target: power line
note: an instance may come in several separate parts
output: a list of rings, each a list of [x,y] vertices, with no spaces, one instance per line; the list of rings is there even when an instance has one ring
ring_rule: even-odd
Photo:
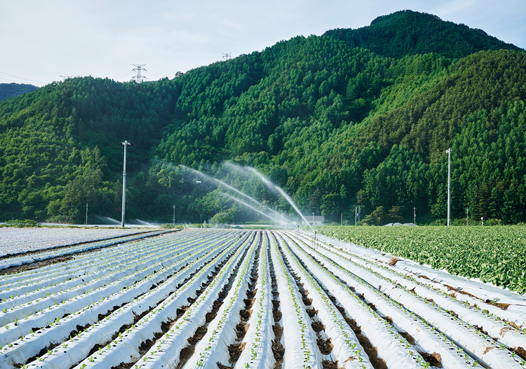
[[[17,82],[15,80],[3,78],[1,76],[0,79],[12,82]]]
[[[1,74],[4,74],[18,79],[25,80],[33,82],[41,83],[45,83],[45,82],[33,80],[20,77],[13,75],[3,72],[0,71]]]
[[[119,78],[119,80],[124,78],[130,74],[134,72],[131,71],[127,73],[123,76]]]
[[[152,75],[154,77],[158,79],[162,79],[161,78],[157,76],[150,72],[146,72]]]
[[[131,64],[137,67],[132,70],[132,72],[137,72],[136,76],[132,77],[132,81],[133,80],[138,83],[142,83],[143,81],[143,79],[147,79],[147,77],[142,75],[142,71],[147,72],[147,70],[143,68],[146,64]]]

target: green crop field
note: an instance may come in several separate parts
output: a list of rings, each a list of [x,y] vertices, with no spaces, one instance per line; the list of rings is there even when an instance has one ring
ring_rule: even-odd
[[[462,227],[350,227],[324,226],[317,229],[324,235],[412,260],[421,264],[427,264],[436,269],[446,269],[449,273],[471,278],[478,278],[485,282],[489,282],[499,286],[506,287],[522,294],[526,293],[526,226]]]

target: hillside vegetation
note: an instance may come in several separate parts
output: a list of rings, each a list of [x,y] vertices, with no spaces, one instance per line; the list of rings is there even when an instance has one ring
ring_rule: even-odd
[[[13,97],[21,95],[27,93],[35,91],[37,87],[29,84],[7,83],[0,83],[0,101]]]
[[[413,206],[428,219],[446,217],[447,148],[452,147],[453,216],[462,217],[468,205],[473,216],[499,219],[506,223],[526,222],[526,123],[525,118],[526,52],[466,26],[445,22],[432,15],[405,11],[374,19],[370,27],[354,30],[332,30],[322,36],[298,37],[278,43],[264,50],[192,70],[174,79],[145,84],[123,83],[89,77],[69,79],[0,103],[0,207],[7,220],[12,217],[79,221],[87,201],[93,214],[119,216],[122,167],[122,141],[126,139],[135,145],[129,148],[129,216],[170,221],[172,204],[177,204],[177,220],[202,221],[224,212],[232,222],[254,217],[217,194],[213,183],[204,182],[201,187],[177,165],[183,164],[224,178],[270,206],[290,212],[290,207],[255,180],[226,172],[220,164],[225,160],[256,167],[291,194],[305,213],[316,212],[336,221],[342,213],[349,218],[358,204],[367,214],[382,206],[399,216],[412,218]]]

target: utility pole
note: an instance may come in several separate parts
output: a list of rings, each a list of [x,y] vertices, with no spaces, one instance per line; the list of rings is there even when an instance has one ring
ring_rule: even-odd
[[[414,213],[414,223],[416,226],[416,207],[413,207]]]
[[[173,227],[175,227],[175,203],[173,206]]]
[[[447,151],[446,149],[446,153],[448,153],[448,186],[447,215],[447,226],[450,226],[450,197],[451,177],[451,165],[450,161],[451,157],[451,149],[450,147]]]
[[[343,226],[343,213],[341,213],[341,226]]]
[[[126,192],[125,194],[126,188],[126,158],[127,146],[132,144],[126,140],[120,144],[124,145],[124,150],[123,171],[123,183],[122,204],[121,226],[123,229],[125,226],[125,204]]]
[[[468,226],[469,222],[469,207],[466,207],[466,226]]]
[[[85,226],[87,226],[88,220],[88,203],[86,203],[86,217]]]
[[[147,79],[147,77],[142,75],[142,71],[146,72],[148,71],[144,68],[143,67],[147,64],[131,64],[136,67],[131,71],[138,73],[130,80],[134,81],[133,80],[138,83],[142,83],[143,81],[143,79]]]

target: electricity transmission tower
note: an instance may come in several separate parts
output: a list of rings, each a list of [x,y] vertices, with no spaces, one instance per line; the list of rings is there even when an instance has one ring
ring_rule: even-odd
[[[137,73],[135,77],[134,75],[131,80],[133,81],[133,80],[138,83],[142,83],[143,79],[147,79],[147,77],[142,75],[142,72],[146,72],[148,71],[144,68],[143,67],[147,64],[131,64],[136,67],[131,71]]]
[[[223,58],[225,61],[231,59],[231,52],[227,53],[223,53]]]
[[[65,75],[58,75],[64,80],[69,79],[81,77],[79,75],[75,76]]]

